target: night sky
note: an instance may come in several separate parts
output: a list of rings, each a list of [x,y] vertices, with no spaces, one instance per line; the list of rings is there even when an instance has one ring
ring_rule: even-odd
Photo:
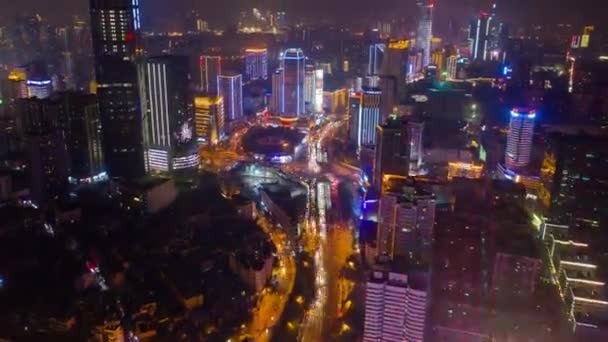
[[[342,22],[352,22],[360,15],[395,13],[403,12],[405,17],[414,7],[415,0],[140,0],[143,6],[144,26],[163,29],[178,28],[185,12],[194,3],[200,10],[203,16],[213,25],[219,25],[236,16],[239,10],[265,4],[284,6],[290,15],[296,12],[299,16],[318,17],[320,13],[325,17]],[[520,23],[565,22],[576,24],[590,23],[601,24],[608,21],[608,0],[499,0],[499,13],[507,22]],[[74,13],[86,14],[88,0],[0,0],[2,7],[0,20],[5,21],[16,13],[24,12],[39,13],[53,22],[63,21]],[[483,8],[491,0],[435,0],[437,20],[454,19],[458,21],[467,22],[467,16]]]

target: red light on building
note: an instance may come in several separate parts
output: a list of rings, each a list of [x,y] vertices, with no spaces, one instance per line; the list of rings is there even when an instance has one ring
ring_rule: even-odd
[[[131,41],[135,40],[135,34],[132,32],[130,32],[125,35],[125,41]]]

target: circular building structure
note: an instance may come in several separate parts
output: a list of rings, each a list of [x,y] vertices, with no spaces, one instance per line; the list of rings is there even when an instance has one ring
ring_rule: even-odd
[[[243,138],[242,143],[244,151],[251,155],[257,160],[262,160],[274,163],[289,163],[295,159],[303,153],[304,149],[306,135],[296,129],[284,127],[257,127],[250,128]]]

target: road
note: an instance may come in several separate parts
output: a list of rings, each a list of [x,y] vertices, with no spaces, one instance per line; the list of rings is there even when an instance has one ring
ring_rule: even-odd
[[[261,216],[258,220],[258,224],[269,236],[277,249],[278,266],[273,272],[273,278],[277,280],[274,289],[266,288],[261,292],[259,296],[252,314],[252,318],[250,322],[242,327],[241,335],[234,341],[239,341],[247,338],[261,342],[270,341],[272,334],[272,330],[279,320],[284,310],[295,283],[296,267],[295,261],[293,255],[293,250],[286,235],[283,231],[276,228],[265,216]]]

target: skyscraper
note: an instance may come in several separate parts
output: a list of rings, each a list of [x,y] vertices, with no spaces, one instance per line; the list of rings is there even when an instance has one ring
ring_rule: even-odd
[[[97,91],[102,127],[102,140],[104,151],[104,159],[111,177],[134,178],[144,175],[144,158],[142,128],[142,116],[140,110],[140,102],[138,88],[138,76],[134,60],[137,53],[137,43],[140,27],[139,0],[90,0],[91,27],[97,84]]]
[[[390,259],[400,256],[406,256],[410,253],[422,251],[422,247],[428,247],[431,242],[435,216],[435,199],[433,195],[412,184],[405,185],[401,187],[390,184],[382,184],[383,189],[379,203],[377,240],[378,252],[377,257]]]
[[[409,133],[407,122],[396,119],[393,120],[389,119],[386,124],[377,126],[377,135],[376,154],[374,162],[374,171],[373,182],[376,187],[381,188],[382,184],[382,179],[384,174],[392,174],[406,177],[409,173],[410,144]]]
[[[428,280],[423,276],[409,276],[401,272],[391,272],[373,271],[366,284],[364,329],[363,342],[376,342],[380,341],[393,342],[417,342],[425,340],[426,319],[428,304]]]
[[[198,144],[204,146],[212,146],[217,144],[224,136],[224,121],[225,117],[224,110],[223,98],[219,96],[196,96],[194,100],[196,133]]]
[[[432,24],[433,18],[433,11],[434,5],[432,0],[417,0],[417,4],[419,9],[418,25],[416,39],[416,48],[422,51],[423,56],[422,59],[422,67],[426,67],[430,63],[431,57]]]
[[[284,81],[283,73],[283,69],[278,69],[272,76],[272,94],[270,106],[270,111],[274,114],[279,114],[284,113],[284,94],[283,79]]]
[[[222,67],[221,56],[216,56],[204,55],[199,58],[200,76],[200,82],[201,90],[206,93],[211,94],[217,94],[217,78],[222,72]]]
[[[470,31],[471,51],[471,59],[485,61],[490,59],[490,29],[493,18],[494,17],[485,12],[481,12],[478,18],[471,23]]]
[[[194,168],[198,167],[198,156],[194,134],[194,119],[191,100],[188,94],[188,86],[189,74],[187,57],[177,56],[150,57],[142,65],[142,92],[144,100],[141,105],[145,120],[145,135],[147,164],[150,171],[167,172],[183,169]]]
[[[379,88],[364,87],[363,91],[351,94],[349,101],[349,122],[350,140],[356,145],[359,150],[362,147],[370,147],[376,145],[376,127],[380,122],[380,108],[382,92]]]
[[[386,46],[385,44],[381,43],[374,43],[369,46],[367,75],[377,75],[381,74]]]
[[[239,74],[227,74],[218,76],[218,94],[224,99],[225,121],[233,121],[243,119],[243,108],[242,85],[242,76]]]
[[[107,174],[103,167],[103,159],[101,135],[101,125],[97,100],[95,95],[73,92],[66,92],[64,93],[59,93],[58,101],[60,113],[60,120],[65,136],[67,150],[70,161],[70,165],[69,182],[73,184],[92,183],[107,179]]]
[[[314,109],[315,87],[315,70],[313,65],[306,65],[305,68],[304,94],[305,108],[307,112],[312,112]]]
[[[29,162],[31,194],[32,200],[39,204],[47,202],[59,197],[65,192],[68,178],[69,164],[65,139],[59,120],[59,107],[57,103],[48,99],[21,99],[20,105],[26,139],[26,149]]]
[[[410,142],[410,155],[409,160],[410,164],[409,168],[410,174],[415,173],[418,171],[422,164],[423,148],[423,141],[424,123],[422,120],[415,118],[411,118],[408,122],[408,127]]]
[[[510,119],[509,130],[505,155],[505,164],[507,168],[512,169],[520,168],[529,164],[532,147],[532,140],[534,132],[534,124],[536,115],[536,111],[534,109],[526,108],[513,108],[510,113]]]
[[[284,52],[282,61],[283,67],[283,78],[282,82],[283,88],[283,104],[284,108],[282,112],[286,117],[297,117],[305,113],[304,89],[305,69],[305,57],[303,52],[301,49],[291,48]]]
[[[261,79],[266,80],[268,77],[268,53],[267,49],[255,49],[251,48],[245,50],[245,54],[246,74],[248,81]]]

